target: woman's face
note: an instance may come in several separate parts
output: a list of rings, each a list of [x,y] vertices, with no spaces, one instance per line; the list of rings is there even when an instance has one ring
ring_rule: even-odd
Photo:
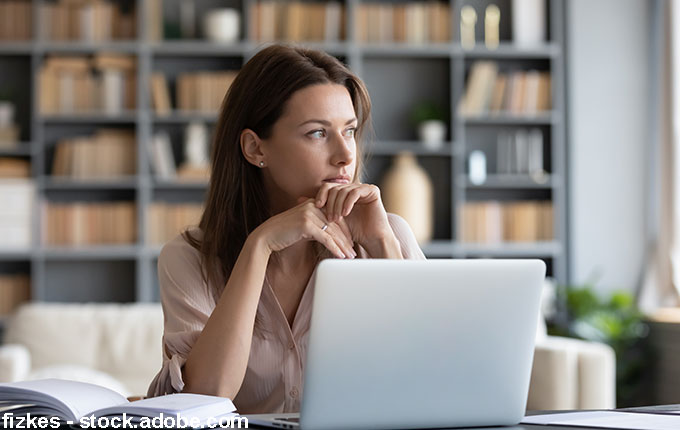
[[[357,122],[352,101],[348,91],[344,86],[335,84],[319,84],[307,87],[294,93],[285,105],[283,114],[273,126],[271,137],[262,141],[262,150],[266,167],[263,171],[265,184],[272,208],[276,212],[285,210],[296,205],[299,197],[315,197],[318,190],[324,182],[349,183],[353,180],[356,167],[356,149],[355,134]]]

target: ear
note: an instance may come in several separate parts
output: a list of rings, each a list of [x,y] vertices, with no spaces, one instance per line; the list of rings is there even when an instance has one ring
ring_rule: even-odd
[[[256,133],[250,129],[245,129],[241,132],[240,139],[240,144],[242,152],[247,161],[256,167],[260,167],[261,162],[266,162],[262,149],[262,141]]]

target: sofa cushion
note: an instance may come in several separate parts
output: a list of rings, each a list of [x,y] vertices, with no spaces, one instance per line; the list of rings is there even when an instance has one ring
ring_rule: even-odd
[[[90,306],[74,304],[58,304],[33,303],[19,307],[13,317],[9,319],[5,335],[5,343],[23,344],[30,351],[33,368],[39,368],[55,364],[75,364],[91,368],[96,368],[97,354],[101,332],[98,321],[98,309]]]
[[[9,321],[5,337],[6,342],[22,344],[30,351],[33,370],[55,365],[67,364],[104,372],[124,384],[131,394],[145,394],[150,382],[161,366],[162,359],[161,348],[163,318],[160,304],[81,304],[31,303],[21,307]]]
[[[96,368],[111,374],[124,383],[131,391],[133,395],[141,395],[145,394],[151,381],[162,365],[162,350],[163,318],[161,306],[157,304],[145,304],[112,305],[101,310],[99,323],[101,329]]]
[[[28,375],[27,380],[49,379],[50,378],[63,379],[89,383],[101,386],[113,390],[126,397],[130,396],[129,390],[119,381],[104,372],[82,366],[74,365],[53,365],[34,370]]]

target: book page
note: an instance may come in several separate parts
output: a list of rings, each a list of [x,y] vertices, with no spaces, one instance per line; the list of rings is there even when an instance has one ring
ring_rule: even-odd
[[[129,403],[126,398],[113,390],[92,384],[68,380],[50,379],[26,381],[5,384],[0,384],[0,401],[11,401],[22,404],[26,403],[35,404],[42,408],[49,408],[59,412],[59,416],[68,420],[78,421],[82,416],[91,414],[94,410]]]
[[[543,415],[526,416],[521,423],[525,424],[556,425],[582,427],[594,427],[610,429],[637,430],[675,430],[680,429],[680,416],[614,411],[588,411],[582,412],[562,413]]]
[[[195,416],[201,419],[205,418],[218,416],[235,411],[235,407],[229,398],[187,393],[176,393],[167,395],[140,400],[95,411],[94,414],[98,416],[121,414],[123,413],[154,417],[162,413],[165,415],[175,415],[179,413],[188,417]]]

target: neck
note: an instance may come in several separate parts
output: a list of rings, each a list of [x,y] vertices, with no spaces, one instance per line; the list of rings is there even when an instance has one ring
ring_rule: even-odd
[[[270,259],[270,266],[276,270],[285,273],[293,273],[304,270],[316,261],[315,255],[315,251],[313,246],[313,242],[301,241],[297,243],[273,254],[273,258]]]

